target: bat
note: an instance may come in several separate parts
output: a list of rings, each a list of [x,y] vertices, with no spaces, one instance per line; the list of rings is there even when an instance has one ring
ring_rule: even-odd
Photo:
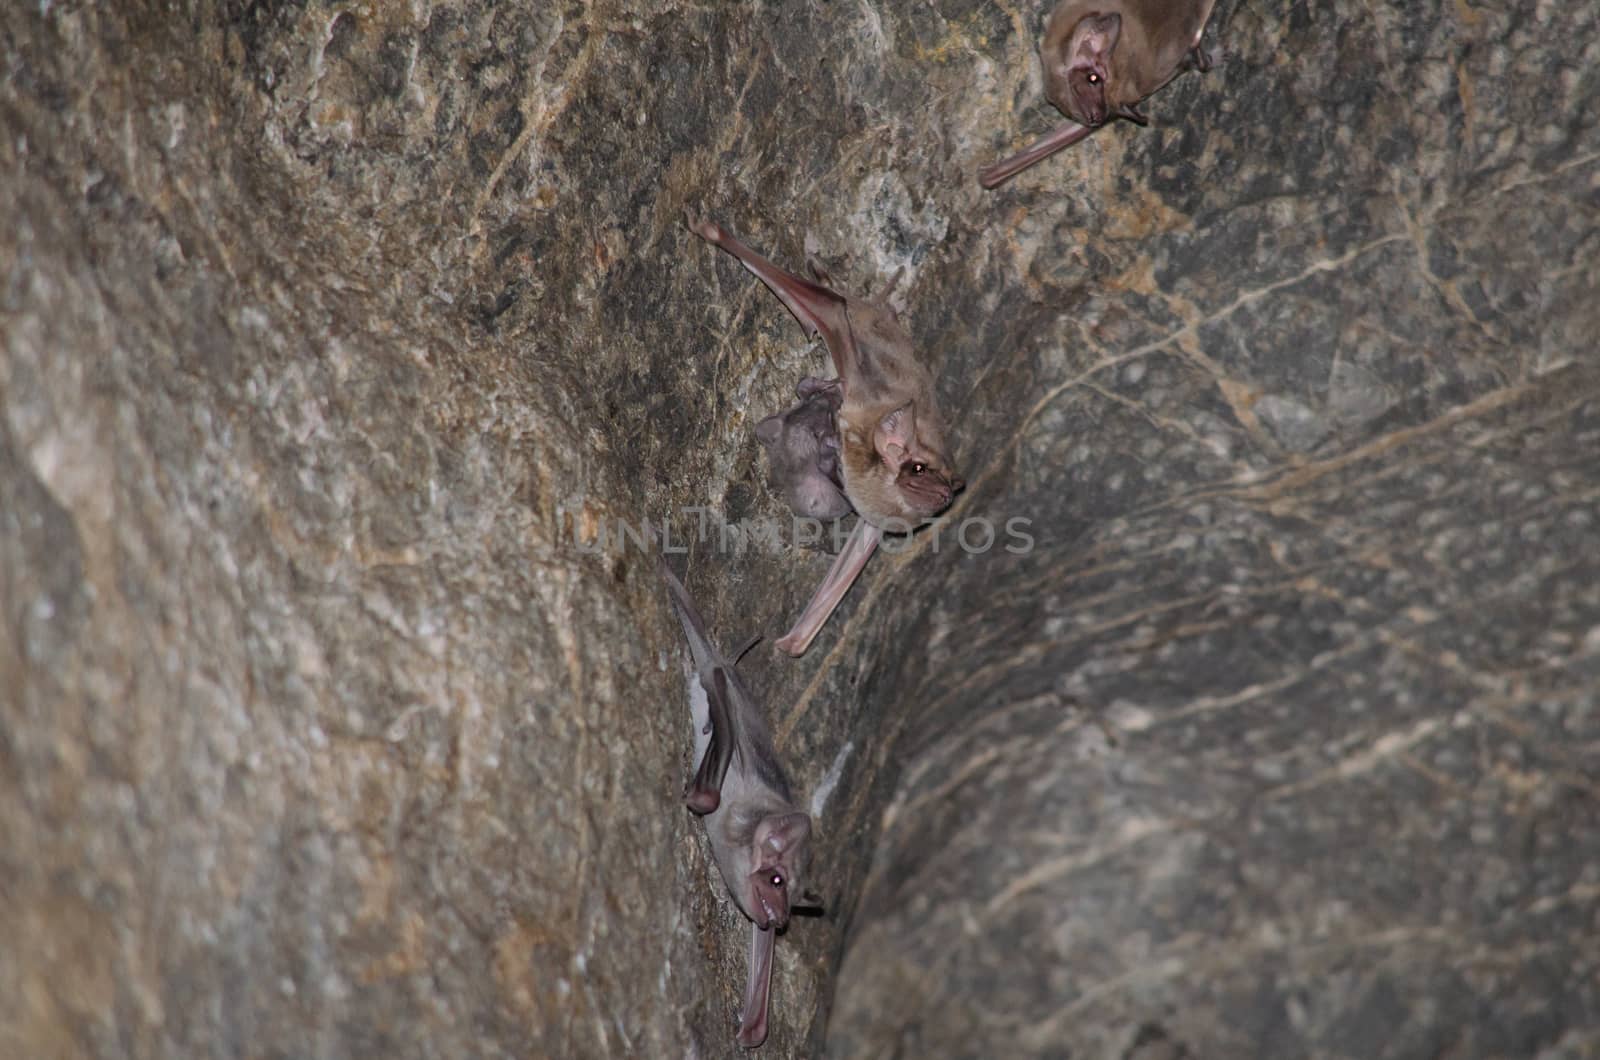
[[[840,468],[837,416],[843,393],[837,380],[827,381],[806,377],[795,388],[800,403],[785,412],[767,417],[757,426],[756,433],[768,453],[772,482],[784,495],[795,515],[823,520],[835,520],[849,513],[853,508],[844,493]]]
[[[1207,71],[1212,61],[1199,43],[1215,0],[1059,0],[1048,21],[1041,48],[1048,100],[1070,120],[1022,151],[979,172],[981,186],[992,189],[1033,164],[1085,138],[1114,116],[1145,125],[1148,120],[1137,105],[1186,69]]]
[[[716,863],[729,892],[751,924],[747,982],[737,1042],[752,1049],[766,1040],[775,935],[788,925],[791,909],[819,904],[802,887],[810,856],[811,818],[798,809],[785,774],[776,757],[767,723],[734,665],[715,648],[688,593],[662,557],[658,566],[687,639],[706,705],[692,699],[696,767],[685,792],[685,804],[704,821]],[[754,644],[753,640],[735,656],[735,661]]]
[[[842,396],[837,410],[838,458],[844,495],[861,518],[829,572],[793,628],[776,642],[780,650],[801,656],[874,552],[883,532],[908,532],[944,511],[964,484],[953,468],[944,439],[945,421],[935,398],[933,378],[916,354],[911,339],[886,301],[860,299],[837,293],[820,267],[808,262],[814,281],[781,269],[717,224],[688,215],[689,230],[735,257],[779,298],[811,337],[821,336],[830,351]]]

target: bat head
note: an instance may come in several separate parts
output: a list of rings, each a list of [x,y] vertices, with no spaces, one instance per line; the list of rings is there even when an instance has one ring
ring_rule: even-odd
[[[811,824],[809,816],[800,811],[764,817],[757,825],[754,840],[754,868],[747,877],[747,911],[759,928],[780,930],[788,925],[791,906],[801,903],[805,872],[809,864],[809,843]]]
[[[1087,15],[1079,21],[1054,61],[1052,80],[1058,82],[1055,102],[1074,120],[1091,127],[1103,125],[1114,110],[1108,101],[1108,88],[1112,78],[1111,57],[1120,35],[1120,14],[1110,13],[1099,15]]]
[[[907,529],[925,523],[947,507],[965,483],[953,472],[952,463],[933,431],[924,423],[920,432],[915,403],[907,403],[880,417],[873,434],[873,445],[878,461],[866,483],[850,483],[867,503],[857,503],[857,509],[876,523],[898,520],[907,524]]]

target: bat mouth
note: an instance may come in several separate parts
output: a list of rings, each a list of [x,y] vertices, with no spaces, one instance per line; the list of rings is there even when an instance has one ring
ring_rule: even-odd
[[[753,922],[762,930],[779,930],[786,926],[789,918],[789,901],[787,887],[787,866],[769,864],[758,868],[749,876],[748,888],[741,906]],[[769,836],[763,842],[769,854],[776,838]]]
[[[1103,105],[1095,104],[1089,104],[1084,109],[1084,123],[1091,128],[1097,129],[1106,124],[1109,116],[1108,110]]]
[[[757,924],[764,930],[780,930],[787,926],[788,919],[788,912],[786,908],[779,913],[764,896],[758,896],[758,903],[764,922]]]
[[[926,519],[937,515],[952,503],[956,492],[964,486],[964,482],[941,471],[918,464],[915,471],[903,470],[897,477],[896,484],[900,490],[906,514],[914,519]]]
[[[1068,114],[1092,129],[1096,129],[1104,125],[1110,117],[1110,106],[1105,98],[1103,88],[1095,88],[1083,82],[1081,76],[1073,79],[1068,91],[1076,114]]]
[[[955,486],[941,478],[918,483],[916,488],[907,490],[908,497],[919,515],[934,515],[948,507],[954,500]]]

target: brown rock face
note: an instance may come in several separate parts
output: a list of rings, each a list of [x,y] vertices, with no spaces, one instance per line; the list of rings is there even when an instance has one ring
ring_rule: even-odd
[[[30,0],[0,9],[0,1047],[11,1057],[733,1057],[746,934],[680,796],[691,743],[682,647],[646,551],[621,531],[663,524],[721,641],[782,632],[828,560],[754,532],[780,514],[752,428],[827,361],[756,282],[681,228],[682,206],[707,208],[785,265],[817,251],[844,289],[877,291],[899,270],[903,320],[936,371],[968,489],[942,523],[874,563],[806,658],[746,657],[790,771],[817,816],[814,877],[828,912],[795,920],[778,950],[769,1057],[1581,1057],[1600,1047],[1600,373],[1600,91],[1595,4],[1219,4],[1212,72],[1185,75],[1149,101],[1151,128],[1111,127],[990,195],[975,170],[1051,124],[1034,55],[1045,8],[955,0],[747,5],[512,2],[83,4]]]

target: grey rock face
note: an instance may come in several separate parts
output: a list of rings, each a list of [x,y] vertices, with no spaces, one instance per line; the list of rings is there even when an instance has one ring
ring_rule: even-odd
[[[10,1056],[731,1056],[746,933],[679,798],[691,746],[681,647],[645,553],[617,530],[666,523],[689,550],[690,586],[723,643],[785,628],[829,559],[736,532],[780,515],[752,429],[827,359],[751,278],[681,229],[681,207],[700,206],[791,267],[815,251],[848,290],[879,290],[898,270],[903,317],[939,376],[968,490],[942,524],[878,560],[803,661],[756,650],[745,667],[818,826],[813,873],[829,911],[794,923],[778,954],[769,1057],[1587,1056],[1600,1049],[1600,460],[1600,101],[1592,4],[1220,5],[1209,32],[1220,62],[1152,98],[1150,129],[1109,128],[988,195],[975,170],[1055,120],[1038,87],[1040,7],[949,2],[736,6],[490,3],[359,5],[309,3],[12,5],[0,13],[0,945],[0,1053]]]

